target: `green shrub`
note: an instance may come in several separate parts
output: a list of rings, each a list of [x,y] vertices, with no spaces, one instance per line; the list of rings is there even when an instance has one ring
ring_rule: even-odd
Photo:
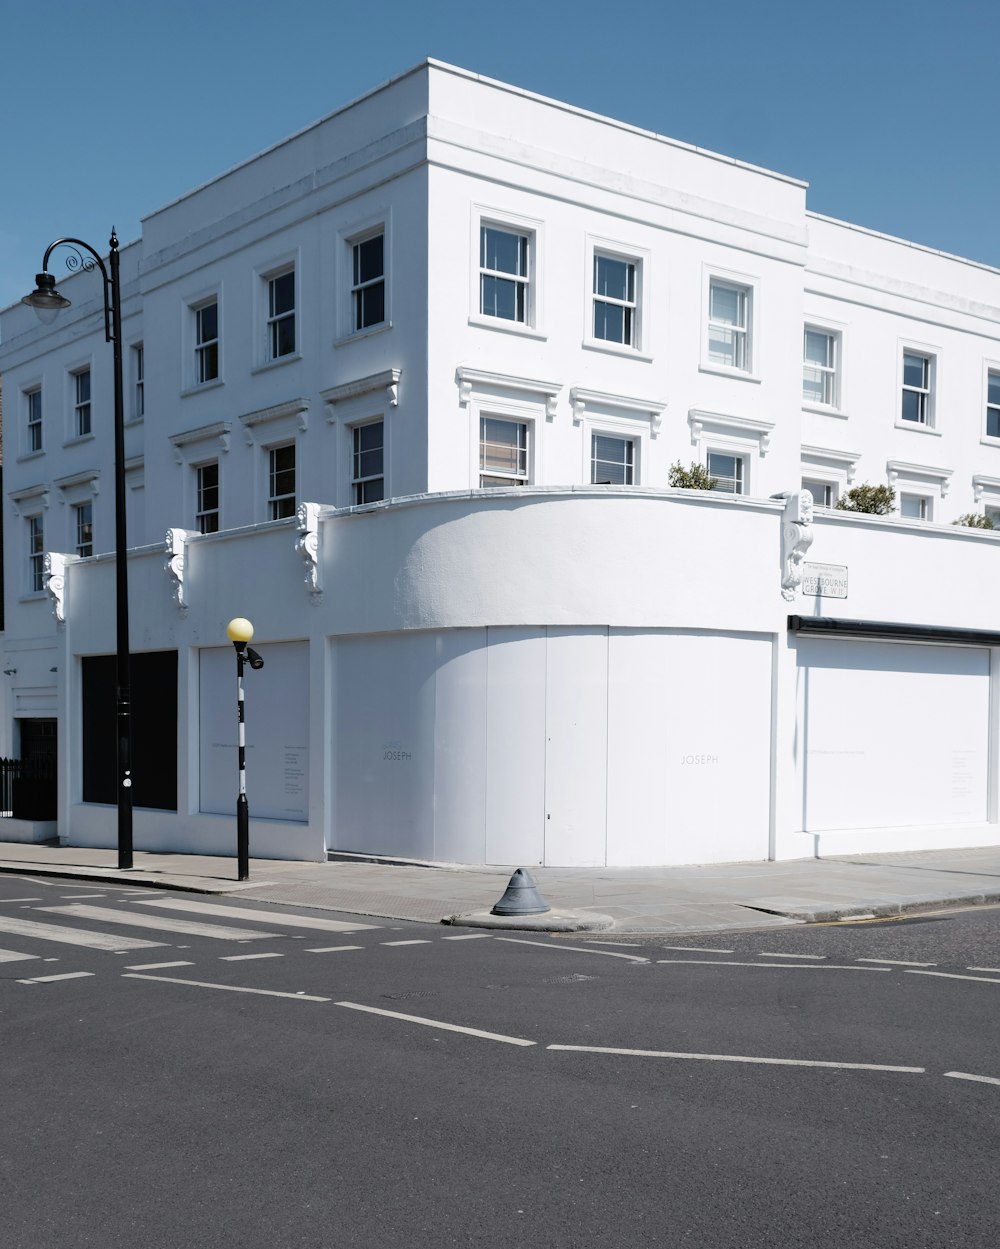
[[[996,527],[992,519],[988,516],[984,514],[974,513],[967,513],[952,522],[953,525],[962,526],[973,528],[991,530],[995,529]]]
[[[690,489],[705,490],[713,490],[717,484],[717,479],[710,476],[705,466],[694,462],[686,470],[679,461],[672,465],[669,471],[668,480],[670,486]]]
[[[888,485],[880,485],[874,486],[866,483],[847,490],[836,502],[836,509],[858,513],[885,515],[891,513],[895,506],[896,491]]]

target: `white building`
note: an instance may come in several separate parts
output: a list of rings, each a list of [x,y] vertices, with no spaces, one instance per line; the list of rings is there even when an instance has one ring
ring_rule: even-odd
[[[252,853],[315,860],[332,849],[474,863],[661,864],[996,843],[1000,786],[1000,534],[951,524],[970,511],[1000,516],[1000,272],[808,212],[805,184],[429,60],[144,220],[141,238],[122,251],[137,847],[232,853],[236,780],[234,661],[225,622],[247,615],[266,668],[246,675]],[[59,281],[73,306],[48,328],[19,304],[0,314],[5,433],[7,751],[44,725],[59,724],[58,836],[75,845],[115,844],[111,655],[114,649],[112,353],[104,341],[100,278],[82,272]],[[855,515],[831,507],[848,487],[889,482],[901,506],[892,516]],[[714,492],[670,488],[674,462],[705,464],[720,484]]]

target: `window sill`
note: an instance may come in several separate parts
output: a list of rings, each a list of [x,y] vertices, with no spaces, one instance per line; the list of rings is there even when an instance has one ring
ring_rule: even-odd
[[[28,592],[21,595],[18,600],[21,603],[44,602],[49,598],[45,590]]]
[[[803,412],[818,414],[839,419],[848,419],[848,413],[844,410],[827,405],[817,404],[812,404],[803,402],[801,406]]]
[[[141,426],[144,422],[144,416],[139,416],[137,417],[130,417],[125,422],[125,426],[130,428],[136,426]]]
[[[225,384],[223,376],[185,388],[181,392],[181,398],[185,398],[197,394],[212,390],[222,386]]]
[[[746,371],[725,366],[702,362],[699,366],[699,371],[740,381],[760,384],[762,379],[759,375]]]
[[[301,361],[302,357],[301,352],[295,352],[287,355],[263,362],[250,370],[251,374],[254,375],[274,369],[292,363]]]
[[[75,436],[66,440],[62,444],[64,448],[86,443],[95,439],[95,435],[91,432],[86,434]]]
[[[982,435],[979,440],[982,445],[990,446],[1000,448],[1000,437],[992,437],[988,435]],[[35,455],[42,453],[31,453]],[[24,459],[29,457],[20,457]]]
[[[334,340],[332,346],[336,349],[357,341],[369,338],[392,329],[394,324],[389,320],[350,333]]]
[[[582,348],[637,361],[649,363],[653,361],[652,355],[647,354],[636,348],[624,345],[587,337],[582,342]]]
[[[938,437],[942,436],[940,430],[922,423],[897,420],[894,423],[894,428]]]
[[[16,458],[16,463],[21,463],[30,461],[42,457],[45,453],[44,447],[40,449],[26,453]]]
[[[522,323],[504,319],[474,314],[469,317],[469,325],[478,328],[483,328],[547,342],[547,335],[532,326]]]

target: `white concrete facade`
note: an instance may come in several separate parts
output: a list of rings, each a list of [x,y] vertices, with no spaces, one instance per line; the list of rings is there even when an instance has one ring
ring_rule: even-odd
[[[176,653],[176,717],[161,738],[176,767],[176,803],[135,810],[136,846],[221,854],[234,848],[235,684],[226,620],[249,616],[266,668],[246,676],[252,853],[314,860],[333,849],[472,863],[618,865],[704,862],[996,842],[1000,783],[1000,596],[995,589],[1000,533],[951,525],[962,514],[1000,509],[1000,272],[808,213],[805,184],[429,61],[150,216],[122,255],[132,653]],[[114,648],[112,367],[93,273],[59,281],[73,306],[48,328],[20,305],[0,313],[0,365],[4,384],[7,754],[29,718],[59,721],[59,836],[72,844],[113,845],[114,806],[87,798],[88,671]],[[860,482],[893,484],[906,515],[859,516],[825,507]],[[670,465],[705,463],[730,491],[671,489]],[[838,621],[852,633],[810,632],[789,617]],[[814,564],[826,565],[841,585],[816,594]],[[80,376],[88,371],[93,418],[81,416]],[[804,483],[820,506],[795,512]]]

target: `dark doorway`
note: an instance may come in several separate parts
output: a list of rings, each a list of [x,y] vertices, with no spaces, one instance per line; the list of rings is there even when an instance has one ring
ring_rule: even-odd
[[[17,720],[20,742],[19,762],[11,786],[11,811],[15,818],[37,821],[55,820],[57,816],[57,721],[53,719],[32,719],[22,718]]]
[[[177,810],[177,651],[134,653],[131,658],[132,751],[133,803],[136,807]],[[82,657],[82,762],[84,802],[116,804],[117,789],[116,659],[114,655]]]

